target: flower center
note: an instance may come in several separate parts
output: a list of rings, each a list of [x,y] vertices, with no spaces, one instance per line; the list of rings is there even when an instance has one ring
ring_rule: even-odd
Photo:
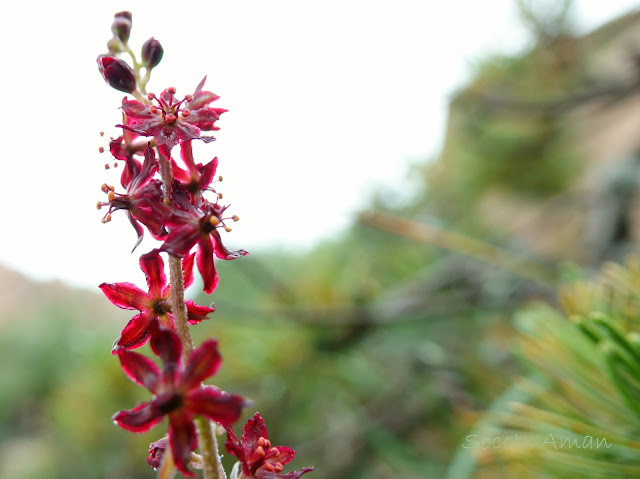
[[[174,124],[179,118],[179,116],[187,117],[191,114],[190,110],[181,107],[184,102],[189,102],[193,100],[193,96],[189,94],[185,96],[182,100],[177,101],[174,96],[176,92],[175,88],[169,86],[158,98],[154,93],[149,93],[146,97],[150,100],[155,100],[158,106],[153,105],[148,109],[151,113],[156,114],[161,117],[163,122],[168,125]]]

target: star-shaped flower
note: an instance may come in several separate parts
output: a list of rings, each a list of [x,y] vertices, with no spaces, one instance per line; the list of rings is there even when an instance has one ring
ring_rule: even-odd
[[[123,329],[119,338],[114,345],[113,355],[117,353],[118,348],[134,349],[141,346],[147,342],[150,336],[154,321],[158,319],[164,328],[175,329],[172,307],[170,299],[171,293],[164,270],[164,263],[158,251],[154,250],[140,257],[140,266],[146,277],[149,291],[146,293],[132,283],[104,283],[99,286],[110,301],[117,306],[124,309],[140,310],[139,314],[135,315]],[[214,312],[214,308],[198,305],[192,300],[185,300],[189,324],[195,324],[208,318],[208,314]],[[193,273],[194,253],[184,258],[182,262],[184,284],[185,288],[193,284]]]
[[[223,244],[217,227],[222,227],[231,231],[224,223],[223,214],[226,208],[216,203],[210,203],[204,200],[200,208],[196,208],[187,201],[177,200],[174,194],[174,202],[178,207],[172,213],[165,223],[170,227],[170,232],[160,250],[165,251],[175,256],[182,257],[188,254],[194,245],[199,245],[196,254],[196,262],[203,279],[205,292],[209,294],[217,287],[218,278],[214,263],[214,253],[217,258],[227,260],[235,259],[248,254],[245,250],[230,251]],[[232,220],[237,221],[238,217],[233,216]]]
[[[190,458],[190,453],[196,449],[197,445],[196,429],[193,421],[195,415],[201,415],[219,423],[225,427],[230,427],[240,416],[243,408],[247,403],[244,398],[222,391],[214,386],[200,386],[203,381],[217,372],[221,363],[216,340],[208,340],[192,352],[184,363],[182,356],[182,344],[177,334],[172,331],[159,328],[156,321],[150,343],[151,349],[162,361],[162,369],[158,368],[155,362],[143,355],[124,349],[118,349],[117,353],[124,371],[132,381],[147,388],[153,395],[152,400],[141,404],[130,410],[124,410],[115,414],[112,419],[118,425],[132,432],[145,432],[161,421],[167,415],[169,419],[168,435],[174,461],[178,469],[187,476],[195,475],[187,468]]]
[[[175,88],[171,87],[163,91],[158,98],[153,92],[147,96],[149,100],[155,100],[158,105],[152,105],[125,98],[122,103],[122,108],[127,117],[127,124],[118,126],[144,136],[153,136],[158,147],[168,152],[179,142],[200,139],[206,142],[212,141],[216,138],[209,136],[200,136],[200,131],[208,131],[220,129],[214,125],[225,109],[208,107],[208,104],[218,99],[218,96],[210,92],[202,91],[206,77],[198,86],[193,95],[188,95],[181,100],[176,100],[174,96],[176,92]]]
[[[231,427],[227,427],[227,440],[225,444],[227,451],[238,459],[242,466],[242,472],[246,479],[297,479],[304,474],[314,470],[314,466],[309,466],[297,471],[280,474],[284,465],[290,462],[295,455],[295,451],[289,447],[283,446],[273,447],[268,439],[267,429],[263,420],[258,412],[245,424],[243,429],[242,442],[238,439]]]
[[[144,233],[141,223],[146,226],[154,238],[161,238],[167,235],[163,220],[169,213],[170,209],[164,203],[161,182],[152,177],[157,170],[157,166],[153,149],[147,146],[144,161],[142,165],[132,157],[126,158],[125,168],[121,180],[126,190],[125,194],[116,193],[114,188],[105,184],[102,188],[107,195],[108,202],[99,203],[97,207],[108,206],[108,211],[102,222],[110,221],[112,212],[119,210],[125,210],[132,225],[137,233],[138,239],[133,249],[135,250],[142,240]]]

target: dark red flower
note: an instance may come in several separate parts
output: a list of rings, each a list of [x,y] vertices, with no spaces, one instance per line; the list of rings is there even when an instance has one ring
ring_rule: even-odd
[[[204,165],[200,163],[196,164],[193,157],[192,145],[191,141],[180,142],[181,156],[184,163],[187,167],[187,171],[181,169],[173,159],[171,160],[172,166],[173,177],[180,182],[189,195],[191,204],[198,207],[201,204],[202,194],[205,190],[211,190],[210,185],[214,180],[218,164],[218,158],[214,157],[210,162]]]
[[[119,338],[114,345],[113,354],[117,353],[118,348],[134,349],[143,345],[148,341],[156,319],[164,328],[175,329],[172,307],[170,299],[171,293],[164,270],[164,263],[158,251],[154,250],[140,257],[140,266],[146,277],[149,291],[146,293],[132,283],[104,283],[99,286],[110,301],[117,306],[124,309],[140,310],[139,314],[135,315],[123,329]],[[195,324],[208,318],[208,314],[214,312],[214,308],[198,305],[192,300],[185,300],[189,324]],[[182,265],[185,288],[193,283],[194,254],[183,258]]]
[[[209,294],[217,287],[218,278],[214,262],[214,254],[218,259],[231,260],[249,254],[244,250],[229,251],[222,243],[218,228],[223,227],[230,230],[224,223],[223,213],[227,207],[205,201],[199,209],[185,201],[175,202],[176,207],[165,223],[170,227],[170,232],[160,250],[176,256],[182,257],[188,254],[194,245],[199,245],[196,254],[196,262],[203,279],[205,292]],[[230,219],[238,220],[235,216]]]
[[[161,358],[163,365],[161,371],[154,361],[140,354],[124,349],[119,349],[118,354],[123,370],[132,381],[147,388],[153,395],[152,401],[140,404],[131,410],[124,410],[117,413],[112,418],[116,424],[132,432],[145,432],[162,420],[166,414],[169,419],[168,435],[174,461],[178,469],[189,477],[194,475],[187,467],[191,453],[197,446],[196,430],[193,421],[195,415],[202,415],[228,428],[238,420],[246,403],[245,398],[222,391],[214,386],[200,386],[203,381],[217,372],[221,363],[221,358],[217,348],[217,341],[209,340],[193,351],[184,364],[182,357],[182,345],[179,337],[172,331],[155,327],[150,342],[151,348],[155,354]]]
[[[169,214],[170,210],[168,206],[164,204],[161,182],[152,178],[157,169],[157,166],[153,149],[147,146],[145,153],[145,159],[142,165],[132,157],[126,158],[125,171],[120,179],[126,189],[126,194],[115,193],[114,188],[105,184],[102,188],[104,193],[108,194],[108,203],[99,203],[98,207],[109,206],[107,214],[103,217],[103,222],[110,221],[112,212],[119,210],[126,210],[130,221],[136,232],[138,237],[134,250],[142,240],[144,233],[140,223],[146,226],[151,234],[157,238],[164,238],[167,234],[163,221]]]
[[[146,459],[149,465],[155,469],[159,468],[162,462],[163,457],[166,451],[168,444],[169,438],[166,436],[149,445],[148,457],[147,455]]]
[[[123,99],[122,108],[127,116],[127,124],[118,126],[129,130],[143,136],[154,136],[157,146],[166,151],[165,156],[169,157],[168,152],[179,142],[200,139],[206,142],[212,141],[216,138],[209,136],[200,136],[201,130],[206,131],[217,130],[215,123],[226,110],[219,108],[213,108],[206,106],[220,97],[210,92],[201,91],[205,81],[204,78],[197,88],[193,95],[188,95],[181,100],[176,100],[174,96],[176,92],[175,88],[171,87],[163,91],[159,98],[151,92],[148,96],[148,100],[155,100],[157,105],[146,104],[136,100]]]
[[[238,459],[242,466],[243,475],[248,479],[296,479],[306,473],[314,470],[314,466],[309,466],[297,471],[281,474],[284,465],[290,462],[295,455],[295,451],[289,447],[283,446],[273,447],[268,439],[267,429],[263,420],[258,412],[245,424],[243,430],[242,441],[239,441],[232,428],[227,426],[227,440],[225,444],[227,451]]]
[[[135,74],[132,68],[124,61],[120,59],[108,56],[102,56],[102,55],[97,58],[98,68],[106,83],[114,89],[127,93],[131,93],[137,89]]]

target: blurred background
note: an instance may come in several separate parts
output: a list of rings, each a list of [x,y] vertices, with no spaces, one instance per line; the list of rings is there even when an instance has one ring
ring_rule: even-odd
[[[121,94],[105,87],[93,60],[106,49],[113,12],[133,10],[132,44],[154,36],[163,43],[166,55],[151,80],[151,92],[173,85],[185,95],[208,73],[208,87],[222,96],[217,106],[227,108],[215,143],[196,149],[199,157],[219,156],[223,192],[242,219],[224,239],[229,248],[248,248],[250,256],[217,265],[221,284],[211,297],[196,297],[199,304],[217,303],[212,319],[192,328],[196,338],[219,337],[224,364],[214,384],[253,399],[267,424],[273,443],[290,445],[299,452],[291,467],[316,466],[315,476],[326,478],[441,478],[463,479],[449,468],[467,433],[525,368],[513,352],[517,332],[512,317],[523,305],[535,300],[558,306],[557,285],[568,277],[590,277],[604,261],[619,261],[636,250],[640,229],[638,185],[640,180],[640,15],[633,2],[498,0],[486,2],[452,2],[435,10],[420,2],[250,2],[242,7],[213,2],[176,6],[156,1],[151,11],[134,4],[13,3],[6,14],[13,25],[1,32],[8,67],[0,81],[8,103],[1,123],[5,132],[0,245],[0,478],[144,478],[153,474],[144,459],[148,444],[163,435],[161,426],[143,435],[128,434],[110,423],[111,414],[147,398],[147,392],[129,383],[109,348],[131,315],[112,306],[96,289],[101,281],[145,283],[134,256],[128,254],[136,236],[123,216],[104,226],[95,207],[102,182],[115,183],[119,172],[105,171],[99,130],[116,136]],[[146,239],[138,251],[154,247]]]

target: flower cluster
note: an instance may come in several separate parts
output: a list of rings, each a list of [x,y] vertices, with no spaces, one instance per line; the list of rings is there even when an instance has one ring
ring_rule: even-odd
[[[313,467],[281,475],[282,468],[295,454],[289,447],[271,447],[261,416],[257,413],[245,426],[242,442],[237,439],[232,428],[249,402],[243,398],[202,383],[217,372],[221,364],[217,341],[210,339],[194,349],[188,326],[204,321],[216,309],[184,299],[184,290],[194,283],[194,263],[202,277],[204,293],[211,294],[219,282],[213,258],[232,260],[248,254],[243,250],[228,250],[222,242],[220,230],[231,231],[227,223],[239,220],[238,215],[228,216],[221,195],[211,186],[223,178],[216,175],[218,158],[202,163],[196,162],[192,146],[194,139],[210,143],[215,138],[202,133],[218,130],[216,123],[226,110],[210,106],[220,97],[204,89],[206,76],[192,93],[179,98],[172,86],[157,95],[145,91],[151,72],[161,61],[164,51],[159,41],[152,37],[143,44],[139,61],[128,44],[133,18],[130,12],[118,12],[112,25],[113,38],[107,43],[108,53],[97,58],[99,71],[108,85],[132,96],[122,99],[121,135],[110,140],[108,149],[116,166],[123,164],[120,180],[122,192],[106,182],[101,188],[107,198],[96,206],[108,210],[101,221],[108,223],[116,211],[124,210],[137,236],[133,251],[142,243],[145,232],[161,244],[140,256],[139,263],[147,281],[147,291],[129,282],[104,283],[99,286],[107,298],[118,307],[138,311],[124,327],[111,352],[117,356],[126,375],[135,383],[148,389],[152,396],[150,400],[113,415],[113,422],[131,432],[145,432],[168,417],[168,435],[151,445],[147,461],[153,468],[174,467],[187,476],[195,475],[188,465],[204,469],[204,478],[225,477],[218,456],[213,422],[227,430],[227,450],[238,458],[242,477],[296,479]],[[148,343],[160,364],[133,350]],[[132,66],[120,57],[125,53],[130,56]],[[165,271],[165,260],[169,263],[169,277]]]

